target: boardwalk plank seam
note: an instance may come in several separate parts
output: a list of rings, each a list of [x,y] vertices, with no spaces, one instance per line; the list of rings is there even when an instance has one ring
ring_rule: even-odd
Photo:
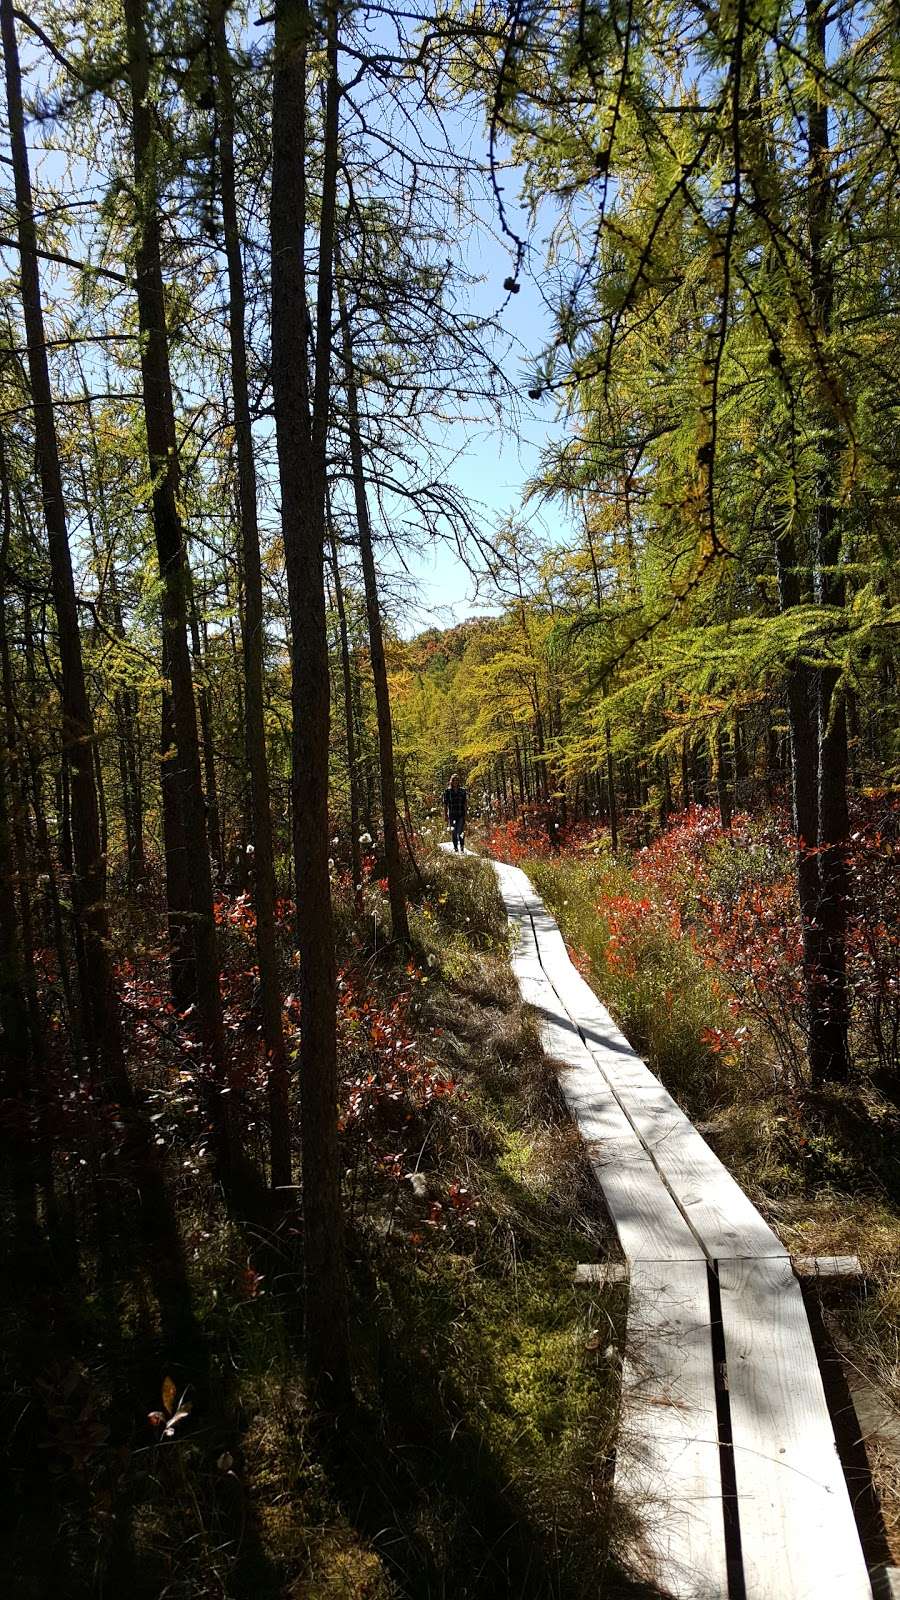
[[[636,1564],[677,1600],[871,1600],[872,1594],[800,1289],[786,1249],[687,1118],[635,1052],[571,962],[559,929],[520,869],[492,862],[516,941],[511,961],[524,999],[535,1009],[544,1048],[557,1064],[561,1090],[584,1142],[629,1262],[630,1292],[616,1489],[639,1513],[645,1531]],[[722,1491],[723,1450],[731,1452],[737,1487],[740,1567],[726,1547]],[[709,1282],[718,1287],[725,1374],[716,1392]],[[718,1392],[718,1422],[710,1400]],[[724,1413],[730,1433],[720,1433]]]

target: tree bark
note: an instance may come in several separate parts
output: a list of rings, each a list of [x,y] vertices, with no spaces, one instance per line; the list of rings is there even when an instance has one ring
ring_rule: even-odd
[[[338,299],[346,391],[352,477],[366,602],[371,664],[375,695],[378,736],[384,846],[393,939],[404,944],[409,944],[409,924],[398,829],[392,720],[376,569],[366,490],[359,412],[359,403],[350,324],[343,287],[338,283]],[[336,265],[340,273],[340,256],[336,249]]]
[[[41,304],[36,235],[24,120],[20,68],[12,0],[2,0],[0,7],[10,137],[18,219],[21,288],[38,462],[60,654],[63,753],[71,774],[73,865],[73,903],[78,933],[85,949],[83,1011],[86,1045],[107,1090],[121,1095],[126,1084],[106,901],[106,864],[102,849],[95,772],[94,728],[85,681],[74,583]]]
[[[0,881],[16,882],[23,984],[28,1022],[30,1054],[33,1065],[42,1066],[45,1056],[43,1021],[38,996],[35,962],[35,935],[32,900],[31,858],[25,820],[27,813],[27,779],[23,767],[14,709],[15,695],[5,613],[5,599],[0,595],[0,677],[2,681],[3,722],[0,730],[5,768],[11,847],[18,877]],[[4,483],[4,525],[8,527],[8,504]]]
[[[351,866],[355,910],[360,917],[363,912],[362,876],[356,743],[354,720],[353,686],[345,603],[335,534],[329,520],[329,534],[331,561],[335,593],[335,603],[338,617],[341,658],[346,746],[347,751],[351,844]]]
[[[816,721],[818,730],[817,773],[817,860],[819,883],[819,1006],[811,1019],[810,1064],[815,1079],[844,1082],[851,1072],[848,1049],[849,1005],[846,965],[847,904],[849,895],[848,846],[848,746],[845,696],[839,668],[821,667],[815,675]],[[832,206],[827,99],[825,89],[827,7],[818,0],[806,0],[807,47],[810,60],[822,69],[813,76],[807,117],[810,173],[808,191],[812,310],[816,336],[827,342],[831,334],[834,295],[833,262],[826,251]],[[836,505],[837,445],[832,402],[824,376],[817,375],[820,465],[817,472],[814,541],[814,599],[823,608],[843,608],[846,597],[842,565],[841,525]]]
[[[720,732],[716,738],[715,761],[716,785],[720,824],[724,832],[730,832],[733,818],[733,795],[728,778],[727,745],[724,735]]]
[[[138,696],[131,687],[115,690],[113,702],[117,738],[123,820],[125,825],[128,884],[130,891],[146,880],[147,872],[144,843],[143,801],[140,762],[140,737]],[[95,519],[91,506],[92,492],[83,461],[80,470],[85,509],[97,574],[105,576],[99,611],[118,639],[125,641],[126,634],[118,588],[114,561],[104,562],[96,532]],[[106,503],[100,453],[89,390],[85,387],[85,409],[96,473],[96,495],[106,522]]]
[[[212,731],[212,709],[208,686],[205,680],[204,653],[197,609],[193,577],[186,562],[188,593],[188,616],[192,654],[198,676],[195,682],[204,789],[204,805],[209,852],[215,867],[215,884],[221,887],[225,874],[224,845]]]
[[[290,1092],[290,1074],[283,1024],[276,921],[276,879],[265,730],[264,665],[265,632],[256,485],[246,343],[246,303],[236,196],[232,67],[227,40],[224,5],[215,2],[213,13],[220,144],[219,150],[224,242],[229,286],[229,337],[237,462],[243,586],[242,632],[246,742],[251,794],[253,852],[253,887],[264,1040],[268,1059],[268,1099],[272,1188],[286,1189],[292,1182]]]
[[[3,886],[0,896],[0,1059],[3,1063],[3,1076],[14,1101],[24,1093],[26,1068],[30,1050],[30,1030],[25,981],[25,969],[17,912],[19,869],[14,835],[13,814],[15,803],[14,755],[8,722],[5,715],[0,730],[0,882]],[[4,513],[0,544],[0,655],[5,670],[8,659],[6,624],[6,567],[9,538],[8,503],[4,481],[3,491]],[[4,711],[7,696],[4,692]]]
[[[168,655],[164,638],[160,734],[160,786],[166,881],[166,898],[170,988],[174,1005],[183,1013],[197,1002],[196,954],[191,918],[191,899],[187,849],[181,811],[180,789],[172,696],[166,685],[168,677]]]
[[[171,685],[171,708],[176,754],[174,763],[185,849],[195,960],[198,1019],[211,1079],[208,1101],[221,1175],[230,1177],[233,1156],[227,1090],[217,944],[188,627],[189,582],[185,533],[178,504],[179,476],[160,247],[154,123],[150,95],[149,50],[142,0],[124,0],[137,214],[136,282],[141,351],[143,405],[152,484],[152,512],[162,591],[165,662]]]
[[[610,832],[611,846],[613,853],[617,853],[619,846],[618,815],[618,807],[615,778],[615,763],[612,749],[609,719],[605,718],[605,729],[607,802]]]
[[[350,1373],[337,1118],[336,984],[333,915],[330,889],[328,789],[330,696],[324,575],[326,452],[329,412],[339,102],[336,0],[327,9],[325,117],[319,240],[314,392],[310,404],[304,247],[307,217],[306,188],[307,53],[313,25],[305,0],[276,0],[271,207],[272,375],[282,519],[292,637],[292,801],[301,1005],[300,1083],[306,1337],[307,1356],[312,1387],[324,1403],[339,1403],[349,1395]]]

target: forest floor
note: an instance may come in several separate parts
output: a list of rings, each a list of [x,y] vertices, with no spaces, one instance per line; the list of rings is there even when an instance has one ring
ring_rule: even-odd
[[[615,1582],[609,1509],[625,1300],[622,1288],[575,1289],[573,1265],[615,1251],[602,1203],[509,970],[505,913],[486,865],[429,858],[412,910],[413,956],[399,960],[379,923],[384,901],[372,883],[365,939],[340,896],[342,1112],[357,1409],[331,1428],[313,1414],[304,1395],[300,1307],[302,1224],[291,1206],[278,1218],[229,1215],[211,1173],[191,1087],[188,1042],[158,1002],[158,946],[148,934],[146,962],[135,957],[128,993],[142,1047],[132,1058],[157,1135],[172,1209],[167,1245],[149,1241],[111,1133],[57,1128],[52,1215],[44,1242],[25,1245],[10,1225],[2,1334],[8,1583],[16,1597],[242,1597],[277,1600],[595,1596],[603,1565]],[[240,900],[222,907],[222,936],[236,996],[253,941]]]
[[[384,888],[369,881],[364,926],[354,919],[346,887],[338,886],[343,1149],[357,1407],[334,1427],[312,1413],[303,1386],[301,1314],[302,1220],[294,1207],[250,1218],[229,1213],[213,1177],[192,1082],[189,1026],[160,1004],[160,933],[148,911],[144,955],[132,926],[126,996],[133,1027],[132,1067],[156,1135],[172,1211],[169,1228],[151,1238],[110,1123],[61,1111],[53,1128],[53,1168],[42,1196],[43,1243],[16,1234],[14,1194],[8,1193],[6,1292],[1,1311],[7,1586],[16,1597],[262,1600],[587,1600],[587,1596],[634,1594],[615,1562],[630,1533],[610,1504],[627,1291],[621,1285],[575,1289],[574,1264],[618,1253],[602,1201],[509,968],[506,917],[489,867],[429,854],[411,908],[413,951],[401,958],[386,939]],[[896,1113],[869,1085],[817,1095],[779,1083],[767,1060],[729,1054],[720,1001],[693,946],[641,924],[631,954],[625,915],[629,868],[567,857],[523,861],[601,997],[794,1252],[860,1254],[865,1283],[823,1312],[822,1345],[841,1348],[832,1387],[862,1393],[876,1497],[866,1509],[870,1561],[900,1555],[900,1460],[890,1424],[900,1393],[900,1268]],[[239,896],[220,905],[228,1009],[237,1049],[252,1013],[252,923]],[[296,1025],[288,919],[284,920],[287,1016]],[[265,1089],[249,1075],[243,1093],[250,1126]],[[614,928],[597,910],[601,894],[622,913]]]

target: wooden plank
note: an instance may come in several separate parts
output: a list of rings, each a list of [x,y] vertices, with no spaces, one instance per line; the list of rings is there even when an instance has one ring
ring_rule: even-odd
[[[627,1262],[605,1262],[603,1263],[580,1263],[576,1265],[573,1276],[575,1286],[584,1287],[594,1286],[603,1287],[629,1282],[629,1270]]]
[[[625,1254],[631,1259],[690,1260],[703,1259],[703,1249],[688,1226],[654,1164],[583,1043],[578,1032],[534,958],[522,957],[513,963],[522,996],[536,1013],[542,1045],[555,1064],[563,1097],[582,1138]]]
[[[632,1268],[614,1492],[640,1522],[641,1534],[628,1550],[629,1564],[660,1593],[674,1600],[728,1600],[728,1583],[707,1272],[705,1262],[635,1263]]]
[[[570,960],[558,932],[547,932],[548,918],[533,920],[541,963],[568,1014],[575,1019],[589,1051],[615,1091],[620,1104],[657,1165],[682,1212],[702,1242],[710,1259],[744,1255],[762,1257],[786,1255],[785,1247],[659,1080],[635,1053]],[[549,940],[553,954],[545,954]]]
[[[835,1440],[801,1290],[788,1259],[763,1261],[721,1261],[718,1266],[744,1570],[747,1600],[871,1600],[872,1592]]]
[[[792,1256],[791,1260],[795,1273],[802,1279],[810,1279],[826,1281],[859,1279],[864,1275],[860,1260],[857,1255],[829,1256]]]
[[[598,1142],[586,1142],[587,1155],[616,1229],[623,1250],[630,1261],[706,1261],[705,1252],[676,1207],[657,1170],[649,1160],[642,1146],[633,1136],[629,1138],[606,1138]]]
[[[786,1256],[785,1246],[761,1216],[755,1206],[661,1084],[649,1092],[641,1087],[621,1086],[618,1097],[637,1132],[656,1161],[680,1207],[702,1241],[710,1258],[749,1256],[758,1258]]]
[[[572,966],[558,929],[520,870],[506,867],[497,879],[513,915],[517,952],[514,964],[525,994],[535,1008],[546,1050],[558,1061],[560,1082],[629,1260],[631,1284],[620,1447],[617,1453],[616,1489],[637,1513],[645,1530],[635,1557],[641,1572],[675,1600],[724,1600],[728,1593],[706,1265],[698,1238],[718,1262],[746,1600],[871,1600],[872,1592],[839,1459],[799,1284],[784,1248],[678,1106],[630,1046],[596,996]],[[834,1258],[834,1272],[850,1271],[848,1263]]]

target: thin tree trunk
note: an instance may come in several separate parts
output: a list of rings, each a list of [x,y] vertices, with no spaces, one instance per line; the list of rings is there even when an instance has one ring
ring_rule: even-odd
[[[209,852],[215,867],[214,880],[220,887],[224,878],[224,848],[212,729],[212,711],[208,685],[202,680],[205,674],[204,653],[200,630],[193,579],[186,561],[188,593],[188,616],[192,655],[200,679],[195,681],[204,788],[204,804]]]
[[[371,666],[374,685],[378,734],[384,845],[393,939],[402,943],[409,943],[409,925],[398,829],[392,720],[376,569],[365,482],[357,385],[350,326],[343,286],[338,282],[338,297],[347,403],[351,464],[367,613]],[[340,257],[336,250],[337,267],[340,273]]]
[[[212,1079],[208,1100],[222,1176],[228,1177],[233,1155],[225,1076],[225,1054],[211,873],[203,795],[191,659],[188,637],[188,576],[185,534],[178,503],[179,477],[160,247],[153,108],[150,99],[150,60],[142,0],[124,0],[131,105],[136,204],[138,209],[136,272],[144,414],[151,476],[153,521],[162,587],[162,610],[176,750],[179,800],[185,844],[195,953],[198,1019]]]
[[[612,749],[610,727],[608,717],[605,722],[607,800],[612,853],[617,853],[619,848],[618,809],[615,778],[615,764]]]
[[[354,721],[353,688],[345,603],[336,540],[329,516],[329,536],[332,570],[335,589],[335,603],[338,617],[342,675],[346,747],[347,752],[351,845],[351,866],[355,910],[360,917],[365,909],[363,900],[356,743]]]
[[[730,832],[733,818],[733,795],[728,781],[727,754],[726,742],[723,734],[719,733],[717,737],[715,754],[716,786],[721,828],[726,832]]]
[[[95,775],[100,833],[100,841],[101,853],[105,863],[108,858],[108,820],[106,802],[105,786],[99,742],[97,739],[94,746],[95,762]]]
[[[848,1050],[849,1000],[846,967],[847,908],[850,886],[847,855],[849,834],[847,787],[848,757],[846,706],[840,670],[824,666],[815,674],[816,720],[818,729],[817,798],[817,860],[819,883],[819,968],[820,1004],[811,1020],[810,1063],[815,1079],[845,1082],[851,1072]],[[811,84],[807,121],[810,160],[808,193],[812,304],[816,331],[825,340],[831,335],[834,292],[834,265],[827,248],[832,205],[827,97],[825,87],[827,7],[818,0],[806,0],[807,56],[818,67]],[[841,525],[835,502],[837,443],[831,397],[824,379],[818,375],[821,464],[817,474],[814,538],[816,604],[837,609],[845,605],[845,583],[841,567]]]
[[[167,926],[170,986],[173,1001],[178,1011],[185,1012],[197,1001],[196,952],[191,920],[191,897],[187,847],[182,819],[179,776],[172,697],[166,685],[168,674],[168,654],[164,638],[160,736],[160,785],[166,881]]]
[[[516,771],[519,794],[520,806],[524,807],[526,800],[526,794],[523,770],[522,754],[517,736],[514,740],[514,748]]]
[[[138,702],[136,691],[128,687],[115,691],[114,704],[118,745],[123,817],[125,824],[129,890],[147,879],[143,831],[143,803],[138,750],[139,745]],[[119,640],[125,641],[126,633],[116,578],[115,562],[109,561],[105,573],[104,596],[100,614]],[[105,520],[106,504],[99,448],[90,393],[85,384],[85,408],[96,471],[96,494]],[[85,507],[95,564],[99,576],[103,569],[91,506],[92,495],[84,465],[79,463]]]
[[[34,1079],[29,1070],[31,1035],[23,953],[17,914],[16,888],[20,869],[16,855],[12,819],[14,803],[13,762],[4,731],[0,736],[0,927],[0,1090],[7,1104],[2,1142],[10,1168],[17,1238],[25,1248],[33,1241],[38,1220],[34,1176],[34,1127],[32,1115]],[[0,633],[4,658],[7,654],[5,619],[5,584],[6,537],[0,559]]]
[[[670,816],[674,808],[673,801],[670,769],[668,755],[664,753],[661,758],[661,770],[663,794],[663,823]]]
[[[305,0],[276,0],[271,204],[272,374],[282,518],[292,636],[292,802],[302,1025],[299,1064],[301,1108],[306,1344],[311,1383],[324,1402],[340,1402],[349,1395],[350,1373],[337,1117],[336,983],[333,917],[330,887],[328,789],[330,698],[324,571],[327,430],[329,417],[334,245],[339,115],[337,16],[335,0],[327,8],[325,119],[319,235],[314,394],[310,405],[304,243],[307,217],[306,186],[307,52],[313,25]]]
[[[681,775],[682,806],[685,811],[690,807],[692,799],[690,764],[690,747],[688,735],[685,733],[682,738],[681,749]]]
[[[121,1095],[127,1081],[122,1053],[119,1008],[114,979],[106,901],[106,862],[102,851],[94,767],[94,729],[85,683],[77,609],[41,305],[36,238],[24,121],[20,69],[12,0],[2,0],[0,8],[11,147],[18,217],[21,286],[39,472],[50,563],[51,588],[57,621],[61,674],[62,745],[71,770],[74,850],[73,900],[78,932],[85,949],[84,1015],[87,1041],[107,1089]]]
[[[27,778],[23,768],[15,716],[15,694],[4,614],[0,628],[0,671],[2,675],[3,721],[2,733],[7,769],[9,810],[13,849],[18,872],[17,893],[23,967],[23,978],[28,1016],[32,1062],[41,1066],[45,1060],[44,1029],[38,995],[35,962],[35,934],[32,907],[32,886],[31,859],[25,821],[27,814]]]
[[[5,453],[0,439],[0,493],[2,497],[2,525],[0,529],[0,660],[3,668],[4,716],[0,731],[0,898],[0,1055],[7,1092],[13,1101],[24,1098],[27,1062],[30,1052],[30,1026],[25,981],[25,967],[17,913],[19,874],[23,866],[17,855],[13,816],[16,803],[14,728],[6,714],[9,697],[9,655],[6,624],[6,572],[10,533],[9,497],[6,476]]]
[[[277,939],[275,866],[265,729],[264,676],[265,632],[255,469],[247,362],[245,293],[235,183],[232,65],[227,42],[224,5],[216,3],[213,15],[219,118],[223,233],[229,285],[229,335],[238,479],[243,587],[242,634],[245,693],[246,740],[252,811],[254,905],[264,1036],[268,1060],[268,1093],[272,1187],[278,1190],[292,1182],[291,1145],[290,1075],[282,1018],[282,1004]]]

